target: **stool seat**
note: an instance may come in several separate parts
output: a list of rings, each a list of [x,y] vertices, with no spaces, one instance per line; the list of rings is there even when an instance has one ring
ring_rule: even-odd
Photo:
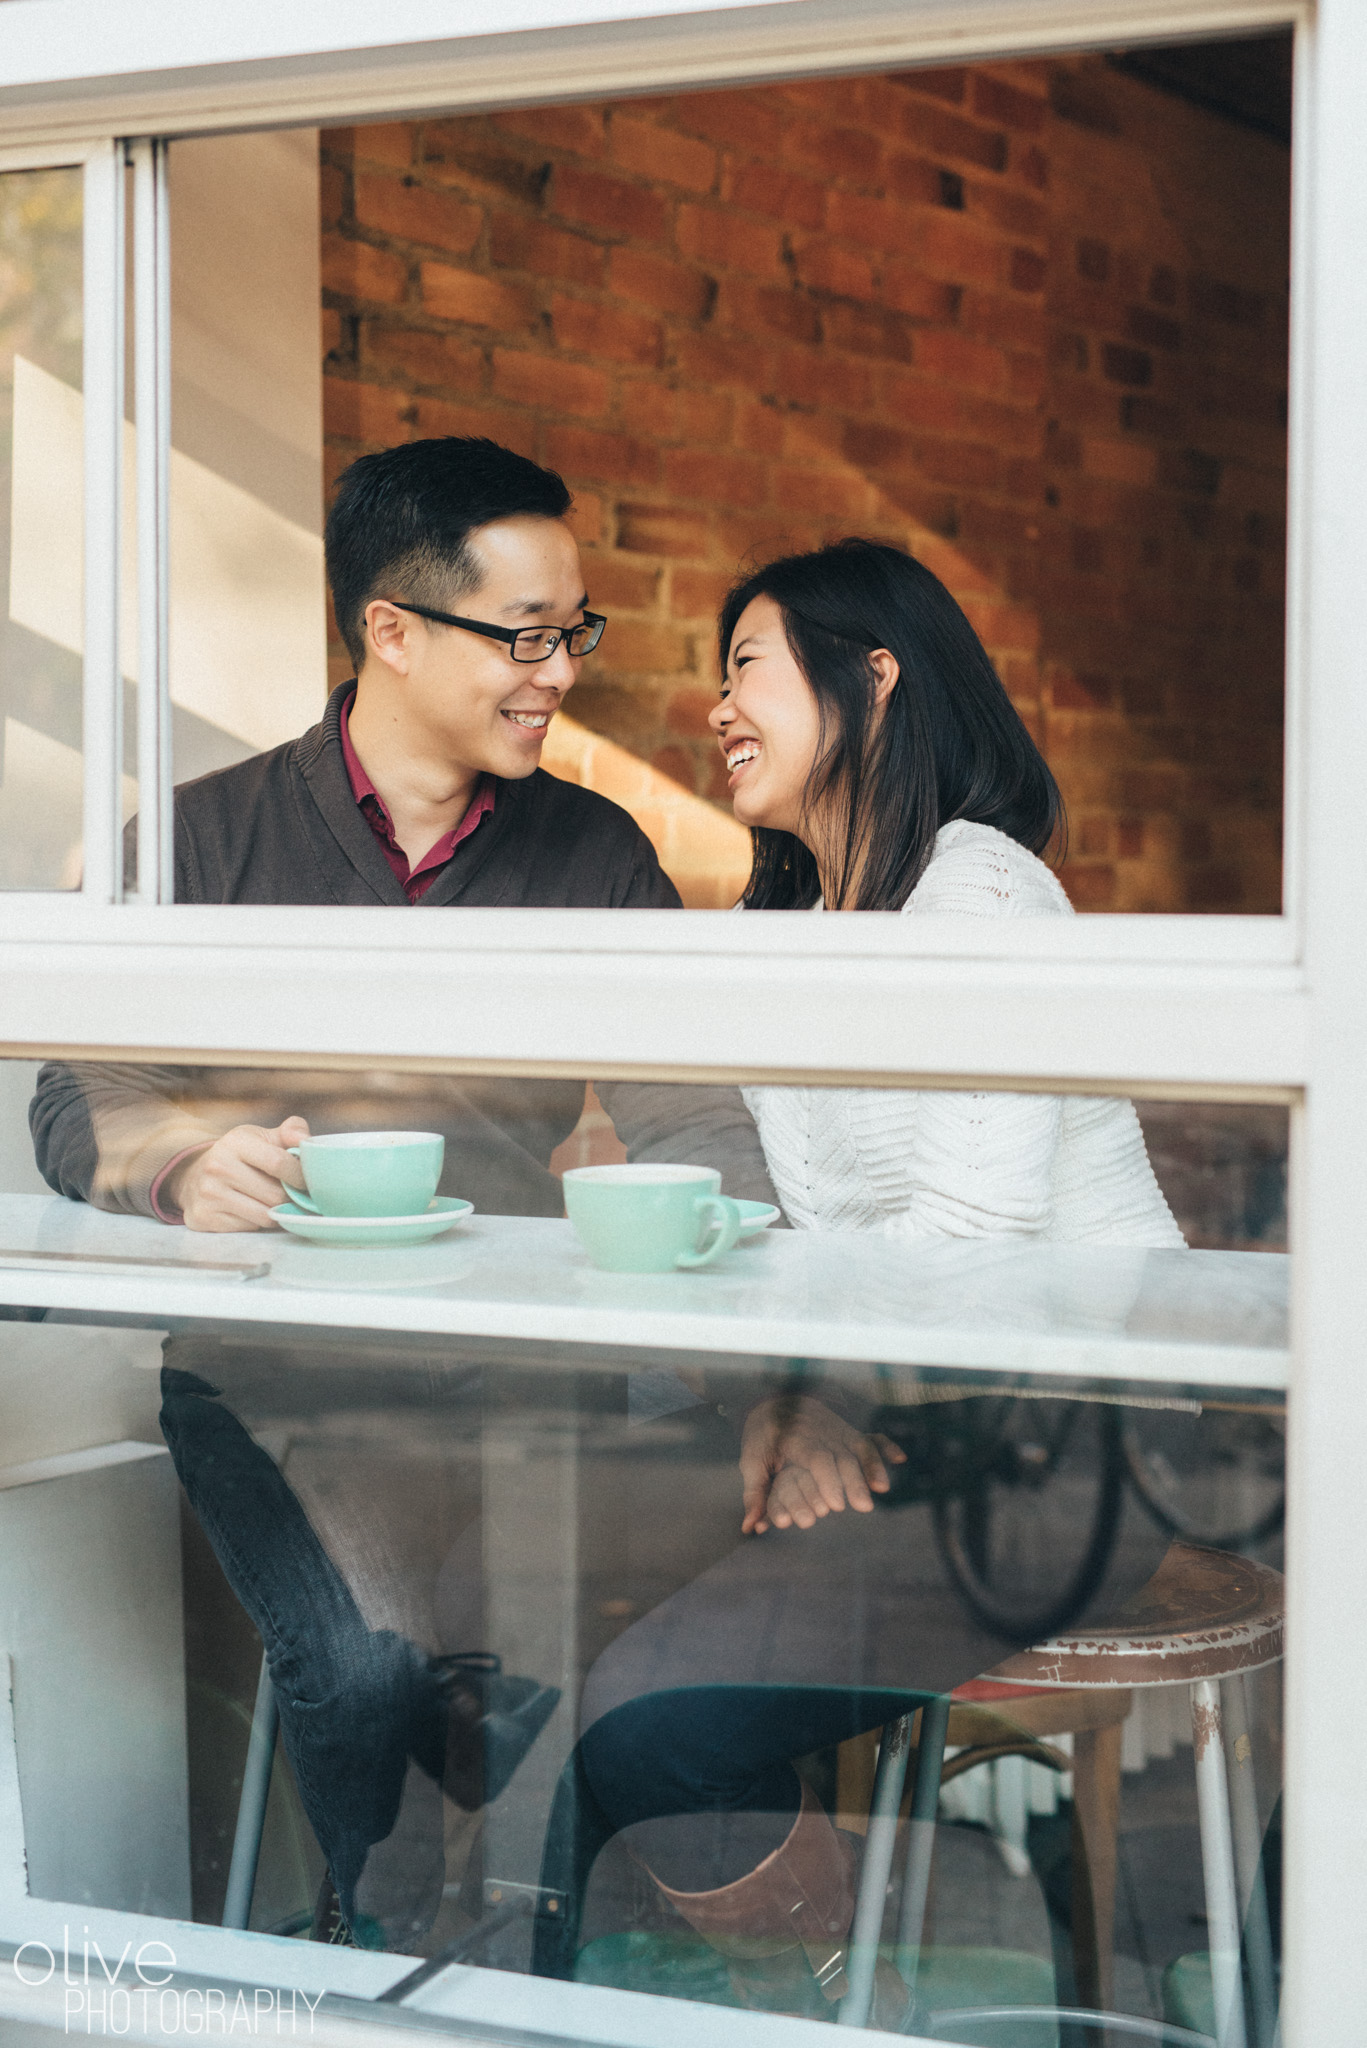
[[[1151,1580],[1106,1622],[1067,1632],[1008,1657],[986,1676],[994,1683],[1044,1689],[1125,1688],[1223,1679],[1277,1662],[1283,1654],[1283,1582],[1280,1573],[1241,1556],[1174,1542]]]

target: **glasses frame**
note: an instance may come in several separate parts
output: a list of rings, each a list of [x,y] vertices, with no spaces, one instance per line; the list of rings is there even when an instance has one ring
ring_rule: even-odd
[[[522,665],[535,665],[552,658],[562,644],[587,627],[597,629],[588,645],[577,650],[572,647],[568,650],[572,658],[581,658],[594,650],[600,643],[607,621],[606,617],[584,608],[582,621],[574,627],[545,629],[535,627],[507,628],[446,613],[400,600],[388,600],[394,605],[426,619],[476,633],[508,644],[511,658]],[[553,646],[536,656],[530,657],[517,654],[516,641],[527,632],[555,633]]]

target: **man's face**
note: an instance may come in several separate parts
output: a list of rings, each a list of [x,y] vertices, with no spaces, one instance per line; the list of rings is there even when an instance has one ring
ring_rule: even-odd
[[[514,662],[510,645],[462,629],[443,626],[379,602],[367,607],[367,656],[361,682],[376,661],[400,675],[408,720],[450,765],[507,779],[523,779],[538,766],[548,723],[576,679],[576,666],[563,641],[549,659],[533,664]],[[577,544],[563,520],[521,516],[488,524],[471,535],[471,546],[483,572],[478,586],[437,608],[500,627],[569,627],[581,621],[587,597]],[[395,588],[392,598],[409,599],[413,593]]]

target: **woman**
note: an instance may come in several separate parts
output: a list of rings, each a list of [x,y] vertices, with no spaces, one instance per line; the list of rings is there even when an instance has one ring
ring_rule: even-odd
[[[597,1663],[584,1693],[582,1756],[593,1793],[680,1914],[731,1960],[733,1982],[745,2002],[820,2013],[844,1983],[838,1958],[854,1905],[848,1853],[790,1760],[906,1712],[908,1693],[945,1691],[996,1663],[1003,1649],[959,1608],[912,1521],[894,1514],[860,1525],[842,1511],[869,1512],[901,1453],[812,1398],[760,1402],[746,1418],[741,1454],[745,1535],[779,1532],[760,1553],[746,1545],[628,1630]],[[753,870],[742,908],[956,913],[996,918],[1070,914],[1062,886],[1040,857],[1060,832],[1061,804],[1055,782],[957,603],[927,568],[896,548],[858,539],[770,564],[732,591],[720,617],[721,700],[709,719],[728,766],[735,815],[754,832]],[[1006,1237],[1162,1247],[1184,1243],[1151,1171],[1134,1108],[1125,1101],[986,1093],[759,1087],[744,1091],[788,1219],[799,1229],[878,1231],[892,1239]],[[1162,1548],[1134,1540],[1104,1590],[1108,1603],[1144,1582]]]
[[[782,559],[737,586],[720,618],[724,688],[710,721],[728,766],[735,816],[754,831],[754,863],[744,907],[953,913],[996,918],[1072,914],[1066,894],[1040,856],[1058,834],[1063,809],[1054,780],[958,604],[925,566],[893,547],[852,539],[816,554]],[[1125,1101],[1013,1095],[760,1088],[745,1091],[777,1190],[795,1227],[966,1237],[1006,1234],[1057,1240],[1164,1245],[1183,1242],[1154,1179],[1133,1108]]]

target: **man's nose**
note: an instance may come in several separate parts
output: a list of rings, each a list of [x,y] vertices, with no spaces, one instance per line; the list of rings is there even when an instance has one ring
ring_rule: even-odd
[[[567,644],[562,640],[552,655],[538,665],[532,679],[540,686],[557,690],[562,694],[571,687],[578,677],[573,660],[568,651]]]

